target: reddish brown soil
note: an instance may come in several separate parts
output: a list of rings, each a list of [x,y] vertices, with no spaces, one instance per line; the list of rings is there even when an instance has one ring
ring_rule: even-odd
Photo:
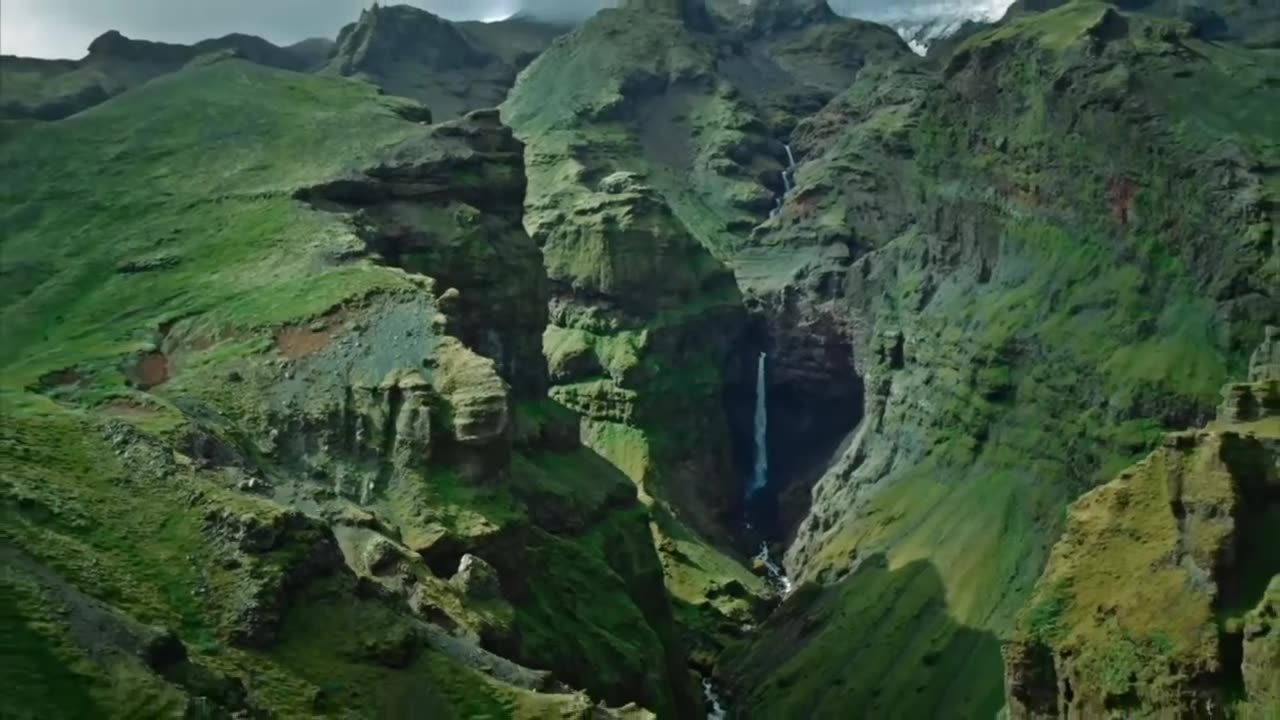
[[[152,352],[144,356],[139,362],[135,370],[135,374],[137,378],[137,384],[140,389],[146,390],[164,384],[170,377],[170,364],[167,356],[159,352]]]
[[[310,326],[292,326],[281,329],[276,335],[276,346],[278,351],[290,360],[296,360],[321,350],[329,345],[335,337],[335,329],[341,326],[351,314],[349,310],[343,308],[322,319],[324,326],[321,330],[312,330]]]
[[[276,345],[279,352],[291,360],[295,360],[319,351],[328,345],[332,339],[331,335],[326,331],[315,332],[303,327],[289,327],[278,332],[276,338]]]

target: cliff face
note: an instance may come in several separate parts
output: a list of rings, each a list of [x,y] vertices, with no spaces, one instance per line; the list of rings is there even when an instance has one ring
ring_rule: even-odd
[[[4,513],[6,672],[51,680],[23,684],[22,709],[46,716],[313,714],[558,717],[689,714],[694,695],[644,512],[628,479],[578,442],[575,418],[547,400],[542,339],[549,291],[537,248],[523,227],[524,149],[491,112],[424,127],[423,108],[356,83],[279,72],[231,59],[184,70],[66,123],[29,127],[0,143],[6,236],[4,275],[24,279],[5,287]],[[69,191],[81,200],[72,212],[47,212]],[[198,175],[165,170],[200,166]]]
[[[273,53],[246,39],[191,63],[186,49],[105,37],[91,54],[164,67],[68,121],[0,124],[3,458],[0,602],[22,706],[45,715],[240,714],[471,717],[693,717],[701,715],[689,669],[714,673],[735,713],[749,717],[991,717],[1063,717],[1264,714],[1276,700],[1274,544],[1278,322],[1276,56],[1155,4],[1030,3],[922,60],[889,28],[835,17],[822,1],[627,2],[567,33],[532,22],[448,23],[411,7],[376,8],[345,29],[317,74],[271,69]],[[758,361],[764,352],[770,482],[748,498]],[[765,541],[798,585],[785,599],[744,560]],[[32,71],[33,88],[51,92],[74,63]]]
[[[1004,653],[1010,718],[1216,716],[1265,717],[1276,709],[1275,594],[1280,564],[1274,553],[1280,504],[1280,375],[1256,366],[1252,384],[1228,386],[1222,414],[1204,430],[1171,434],[1152,455],[1072,504],[1067,525]],[[1274,339],[1260,353],[1274,352]]]
[[[1011,625],[1060,530],[1061,507],[1144,451],[1162,429],[1186,428],[1211,416],[1220,385],[1242,369],[1266,322],[1275,322],[1274,204],[1267,186],[1275,126],[1234,116],[1244,98],[1267,96],[1265,58],[1201,42],[1183,25],[1118,13],[1105,5],[1081,3],[1003,25],[962,43],[940,75],[908,66],[863,73],[848,91],[792,133],[798,164],[794,191],[780,215],[759,227],[738,265],[740,286],[776,338],[775,367],[850,367],[866,390],[860,424],[813,490],[811,508],[786,556],[792,573],[820,585],[726,658],[725,669],[763,714],[832,713],[852,703],[888,714],[986,714],[1002,705],[997,635]],[[843,681],[838,692],[819,693],[852,665],[893,665],[894,673]],[[1181,105],[1182,82],[1208,88],[1221,102]],[[1205,124],[1225,123],[1238,130],[1223,137]]]
[[[325,72],[360,77],[383,87],[387,92],[417,100],[429,107],[437,119],[450,119],[476,109],[497,107],[505,97],[519,70],[551,42],[564,28],[519,18],[495,23],[453,23],[410,5],[376,6],[363,12],[359,21],[342,29]]]
[[[542,246],[554,297],[546,346],[555,397],[583,414],[586,442],[627,471],[654,500],[670,590],[691,609],[688,625],[722,635],[753,619],[755,601],[744,602],[740,588],[762,595],[763,585],[732,558],[731,535],[741,524],[745,482],[731,459],[730,425],[722,409],[748,393],[728,389],[747,375],[739,359],[754,358],[742,299],[734,281],[735,244],[770,211],[787,161],[786,149],[770,128],[821,106],[874,58],[911,56],[906,47],[887,29],[837,18],[814,3],[762,2],[747,8],[713,6],[691,15],[688,4],[657,8],[634,4],[602,13],[559,41],[523,72],[502,113],[526,145],[530,185],[525,226]]]

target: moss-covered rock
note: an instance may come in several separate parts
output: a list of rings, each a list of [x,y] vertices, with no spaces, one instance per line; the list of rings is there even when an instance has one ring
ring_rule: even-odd
[[[65,123],[26,127],[0,141],[6,235],[3,273],[28,277],[20,286],[5,285],[2,455],[5,469],[3,538],[28,568],[5,577],[5,671],[32,689],[3,709],[49,716],[151,716],[250,711],[282,715],[567,717],[645,715],[638,707],[612,712],[559,683],[568,681],[620,706],[632,701],[674,717],[695,703],[649,531],[628,479],[564,439],[558,413],[540,411],[542,429],[529,429],[521,407],[546,402],[541,340],[547,314],[545,277],[537,248],[522,228],[523,150],[491,112],[436,126],[421,125],[414,105],[344,79],[304,77],[231,60],[186,69]],[[110,606],[121,627],[167,626],[186,649],[188,673],[156,669],[132,660],[132,629],[105,645],[82,635],[81,616],[56,611],[91,594]],[[493,582],[448,582],[467,553],[495,559]],[[569,594],[588,585],[603,611],[551,615],[533,608],[567,605]],[[595,539],[605,533],[627,551],[625,563]],[[67,191],[82,199],[72,212],[52,212]],[[46,174],[75,167],[74,189]],[[538,556],[548,543],[569,551]],[[618,525],[605,509],[631,519]]]
[[[1279,671],[1267,620],[1273,600],[1266,586],[1280,568],[1272,550],[1278,509],[1275,504],[1280,427],[1275,410],[1247,422],[1227,417],[1208,431],[1173,434],[1151,456],[1073,503],[1065,529],[1004,653],[1011,718],[1094,717],[1158,717],[1174,714],[1216,715],[1235,704],[1242,717],[1275,709],[1273,677]],[[1242,621],[1238,614],[1259,604]]]
[[[1277,129],[1253,103],[1269,93],[1270,55],[1202,42],[1184,25],[1083,2],[1013,21],[968,38],[939,74],[911,65],[864,71],[844,95],[796,130],[796,189],[780,216],[761,226],[738,256],[739,282],[779,342],[770,356],[776,372],[803,377],[815,356],[842,357],[865,389],[860,423],[813,489],[812,507],[785,559],[794,577],[835,588],[803,619],[783,613],[763,626],[746,659],[732,652],[723,660],[751,706],[764,716],[822,711],[818,688],[844,681],[841,697],[865,699],[879,714],[994,714],[1003,702],[997,647],[968,633],[1004,634],[1012,625],[1061,530],[1062,507],[1147,451],[1165,429],[1190,428],[1211,417],[1227,378],[1244,376],[1250,354],[1275,316],[1276,256],[1265,229],[1276,221],[1268,177]],[[917,593],[929,593],[950,619],[926,645],[905,639],[887,678],[846,677],[850,656],[830,652],[815,629],[830,623],[847,630],[843,640],[852,648],[871,645],[885,628],[915,628],[907,614]],[[910,583],[859,568],[881,553],[891,569],[926,560],[942,576],[939,584]],[[843,620],[856,597],[884,598],[865,624]],[[1191,87],[1201,88],[1205,103],[1183,103]],[[793,646],[789,660],[764,649]]]

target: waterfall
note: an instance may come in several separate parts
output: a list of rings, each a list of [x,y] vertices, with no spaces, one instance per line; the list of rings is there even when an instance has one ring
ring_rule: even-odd
[[[772,587],[785,598],[793,591],[793,584],[783,568],[772,557],[767,543],[762,542],[758,553],[754,559],[762,563],[766,571],[766,577]]]
[[[705,703],[707,707],[707,720],[725,720],[727,713],[717,690],[709,677],[703,676],[702,683]]]
[[[756,392],[756,404],[754,418],[754,473],[748,496],[765,488],[768,483],[767,426],[766,375],[766,353],[761,352],[758,361]]]
[[[775,206],[770,210],[769,217],[774,218],[781,214],[785,200],[786,195],[793,191],[794,173],[796,168],[796,164],[792,150],[789,144],[784,144],[788,163],[787,167],[780,173],[784,189],[783,193],[776,197]]]

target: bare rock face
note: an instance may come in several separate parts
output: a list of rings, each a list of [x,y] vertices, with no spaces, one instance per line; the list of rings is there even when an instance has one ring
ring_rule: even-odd
[[[450,582],[467,596],[477,600],[491,600],[500,597],[501,593],[500,581],[496,569],[491,565],[479,557],[466,553],[460,560],[457,572],[453,577]]]
[[[500,104],[521,66],[548,45],[562,29],[526,18],[494,23],[454,23],[410,5],[374,6],[341,31],[325,71],[374,81],[389,92],[420,101],[430,108],[435,118],[442,120],[459,117],[470,111]]]

